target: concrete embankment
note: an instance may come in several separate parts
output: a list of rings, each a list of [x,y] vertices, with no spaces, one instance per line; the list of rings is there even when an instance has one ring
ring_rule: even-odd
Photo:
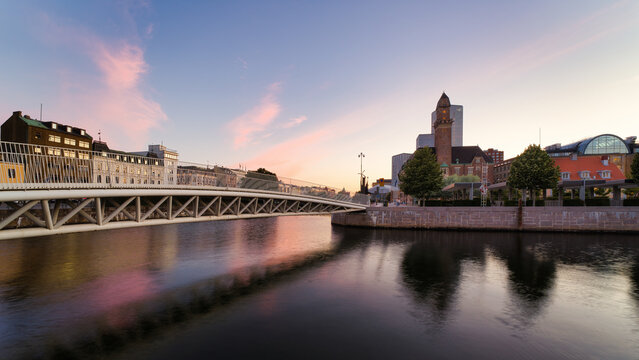
[[[445,229],[476,230],[585,232],[634,232],[639,233],[639,207],[526,207],[520,208],[512,207],[370,207],[365,212],[349,213],[337,213],[332,215],[332,224],[338,225],[380,228]]]

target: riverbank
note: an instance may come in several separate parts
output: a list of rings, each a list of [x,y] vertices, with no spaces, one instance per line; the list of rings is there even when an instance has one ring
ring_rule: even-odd
[[[376,228],[446,229],[476,230],[525,231],[573,232],[624,232],[639,233],[639,207],[484,207],[369,207],[365,212],[332,214],[331,223],[337,225]]]

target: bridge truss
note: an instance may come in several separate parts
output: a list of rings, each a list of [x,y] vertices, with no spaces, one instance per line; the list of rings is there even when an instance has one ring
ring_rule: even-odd
[[[190,189],[76,189],[74,190],[52,190],[6,191],[0,192],[0,239],[20,238],[64,233],[177,223],[292,215],[325,214],[339,212],[363,210],[366,206],[347,202],[308,196],[285,195],[281,193],[256,190],[233,191],[228,190]]]

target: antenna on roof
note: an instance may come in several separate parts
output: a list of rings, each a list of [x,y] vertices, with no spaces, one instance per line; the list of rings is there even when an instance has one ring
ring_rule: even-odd
[[[97,140],[101,142],[101,130],[98,131],[99,140]]]

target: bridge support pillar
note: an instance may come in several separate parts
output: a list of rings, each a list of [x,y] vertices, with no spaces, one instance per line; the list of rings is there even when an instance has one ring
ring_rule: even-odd
[[[141,201],[140,196],[137,196],[135,202],[136,200],[136,222],[141,222],[142,212],[141,205]]]
[[[41,200],[41,205],[42,211],[44,216],[47,229],[52,230],[54,227],[48,200]]]

